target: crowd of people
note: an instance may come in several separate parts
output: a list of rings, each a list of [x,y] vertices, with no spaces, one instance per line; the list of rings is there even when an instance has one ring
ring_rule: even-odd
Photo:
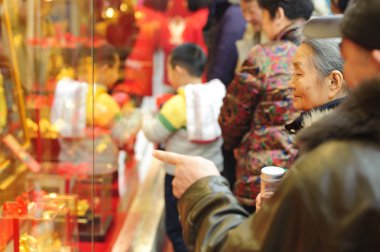
[[[168,63],[168,77],[178,93],[164,104],[151,125],[144,125],[144,132],[156,142],[164,142],[163,151],[155,151],[153,155],[171,169],[170,177],[165,186],[176,197],[171,202],[179,211],[166,212],[168,220],[181,222],[175,231],[182,247],[173,247],[177,251],[377,251],[379,240],[380,173],[378,172],[380,160],[380,99],[380,36],[377,30],[380,14],[380,2],[371,0],[331,0],[331,11],[345,14],[309,18],[316,13],[317,1],[305,0],[240,0],[241,16],[254,27],[250,48],[242,64],[237,63],[242,51],[230,41],[224,45],[231,48],[217,47],[224,38],[223,27],[228,22],[228,10],[236,12],[237,3],[232,0],[219,20],[213,47],[209,52],[208,76],[218,79],[218,70],[224,80],[228,80],[226,93],[219,112],[216,107],[196,122],[207,127],[217,120],[219,127],[212,128],[217,133],[208,138],[189,139],[193,128],[189,122],[193,120],[189,111],[195,110],[190,105],[192,100],[186,90],[194,90],[196,84],[203,82],[199,71],[195,76],[192,68],[206,63],[199,47],[188,43],[173,50]],[[275,193],[264,201],[260,194],[260,169],[271,165],[289,169]],[[235,70],[229,75],[215,65],[221,63]],[[216,91],[212,92],[214,106],[221,100]],[[224,165],[220,162],[221,139],[223,143]],[[186,56],[186,49],[195,47],[191,57]],[[212,55],[223,50],[231,55]],[[237,21],[239,37],[243,34]],[[199,114],[206,108],[199,105]],[[188,138],[178,142],[179,137]],[[231,160],[231,153],[237,162]]]

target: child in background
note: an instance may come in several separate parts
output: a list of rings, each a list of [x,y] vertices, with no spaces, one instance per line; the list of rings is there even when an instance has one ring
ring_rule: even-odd
[[[65,137],[72,137],[83,136],[85,126],[91,126],[107,128],[111,125],[114,118],[120,111],[120,106],[108,93],[119,78],[119,72],[120,60],[115,48],[107,44],[105,44],[93,50],[90,48],[80,48],[78,52],[79,53],[75,76],[76,80],[72,74],[61,75],[55,91],[55,97],[53,105],[51,118],[53,123],[58,123],[60,134]],[[80,120],[81,127],[74,133],[71,132],[70,127],[75,127],[71,124],[77,124]],[[70,107],[70,102],[79,106]],[[66,128],[70,129],[66,132],[61,129]]]
[[[221,151],[221,146],[223,142],[221,135],[221,131],[217,121],[221,105],[226,92],[224,85],[220,80],[214,79],[207,83],[202,84],[202,75],[204,71],[206,63],[206,55],[199,46],[191,43],[186,43],[175,48],[171,53],[167,62],[168,80],[177,93],[166,102],[163,105],[155,117],[146,116],[143,121],[143,130],[147,138],[154,143],[163,143],[166,150],[182,154],[205,157],[213,162],[221,171],[223,166],[223,159]],[[175,251],[187,251],[185,244],[182,237],[182,229],[178,219],[177,200],[172,193],[172,184],[174,167],[165,163],[166,174],[165,181],[166,227],[167,233],[172,242]]]
[[[91,49],[81,49],[82,55],[78,68],[78,77],[79,81],[68,78],[64,78],[60,80],[57,86],[51,114],[51,121],[57,128],[60,135],[60,149],[59,160],[63,162],[69,162],[70,164],[88,166],[89,172],[93,161],[95,166],[94,174],[101,174],[110,173],[117,170],[117,163],[118,147],[116,142],[120,142],[122,134],[118,133],[116,138],[111,136],[111,132],[123,119],[121,113],[121,109],[118,103],[108,92],[113,86],[119,78],[119,72],[120,60],[115,48],[107,44],[97,47],[92,54]],[[95,160],[91,160],[95,152]]]
[[[94,124],[94,126],[103,127],[107,128],[111,126],[115,117],[120,111],[119,105],[112,96],[111,97],[108,93],[112,88],[119,78],[120,58],[113,46],[106,44],[94,49],[94,55],[93,66],[94,64],[93,80],[94,84],[91,83],[91,79],[88,80],[89,86],[89,90],[87,98],[87,124],[90,125]],[[92,111],[96,112],[93,115]]]

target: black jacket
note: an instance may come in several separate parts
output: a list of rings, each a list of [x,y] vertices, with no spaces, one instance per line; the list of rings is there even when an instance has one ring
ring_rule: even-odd
[[[191,251],[301,251],[380,251],[380,79],[375,82],[363,84],[338,108],[322,119],[298,134],[297,140],[301,147],[301,156],[289,171],[274,196],[265,203],[259,212],[250,217],[239,205],[222,177],[209,177],[199,180],[188,189],[179,201],[179,209],[184,232],[184,237]]]

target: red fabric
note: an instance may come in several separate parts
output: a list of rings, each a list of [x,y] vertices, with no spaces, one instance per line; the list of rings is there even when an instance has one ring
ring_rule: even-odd
[[[149,8],[142,6],[138,6],[135,13],[137,20],[137,24],[139,28],[139,32],[135,43],[131,53],[126,61],[125,76],[125,83],[118,85],[116,89],[123,92],[144,96],[148,96],[152,95],[153,60],[153,56],[158,44],[160,31],[163,20],[163,15]]]
[[[106,39],[108,42],[116,47],[128,48],[132,46],[134,42],[135,35],[138,31],[135,22],[136,24],[135,16],[133,13],[129,12],[128,13],[124,13],[118,18],[117,22],[109,24],[107,27],[106,32]]]
[[[207,55],[208,52],[206,43],[204,39],[203,33],[203,29],[206,24],[208,19],[209,11],[206,7],[195,12],[187,18],[187,25],[189,32],[190,35],[191,33],[191,37],[188,42],[192,42],[200,46],[204,51]]]
[[[187,0],[169,0],[168,3],[167,10],[165,14],[169,17],[173,17],[177,16],[186,17],[190,15],[191,15],[191,13],[188,9],[187,4]]]
[[[203,32],[203,28],[207,22],[209,11],[206,7],[195,12],[188,16],[184,19],[185,23],[185,28],[183,31],[180,41],[174,40],[169,28],[169,23],[175,19],[179,19],[182,17],[175,17],[167,16],[164,21],[160,39],[160,44],[164,52],[165,56],[165,63],[166,59],[172,50],[177,46],[188,42],[196,44],[200,46],[204,51],[207,55],[207,47],[204,39]],[[164,78],[164,83],[169,85],[166,71],[165,69]]]
[[[203,28],[207,22],[208,14],[209,13],[208,9],[204,8],[197,11],[192,14],[185,19],[185,28],[183,32],[182,37],[183,43],[187,42],[191,42],[201,46],[203,50],[207,53],[207,47],[203,35]],[[164,20],[163,26],[161,34],[160,41],[161,46],[165,52],[166,55],[169,54],[172,49],[180,44],[175,44],[171,43],[171,34],[169,28],[169,22],[174,18],[167,16]]]

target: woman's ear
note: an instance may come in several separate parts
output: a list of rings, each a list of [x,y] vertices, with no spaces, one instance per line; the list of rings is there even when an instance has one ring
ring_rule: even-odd
[[[331,101],[332,100],[339,97],[336,97],[341,94],[343,94],[347,91],[345,91],[343,74],[339,71],[337,70],[335,70],[331,72],[328,77],[328,97]]]

